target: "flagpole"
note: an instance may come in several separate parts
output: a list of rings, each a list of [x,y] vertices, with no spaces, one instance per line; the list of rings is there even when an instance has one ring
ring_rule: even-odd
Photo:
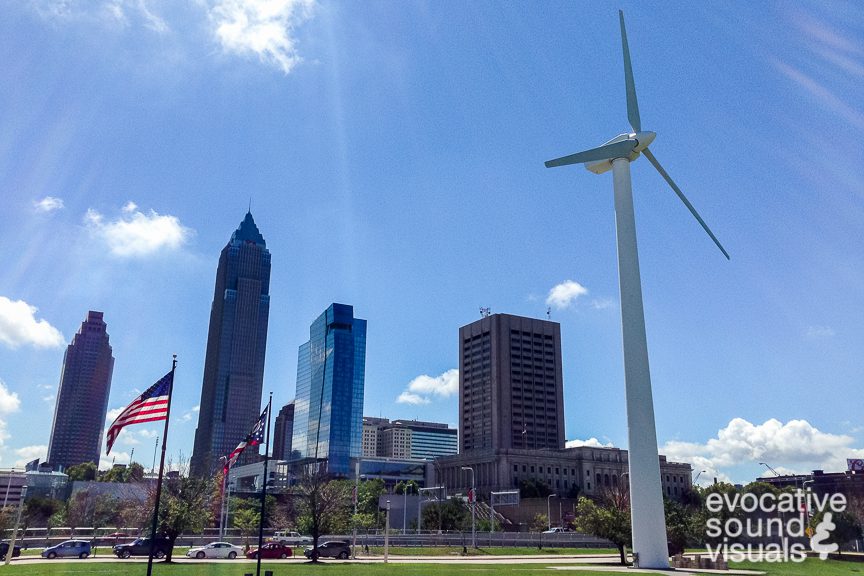
[[[264,465],[261,496],[261,508],[259,520],[258,550],[257,559],[256,576],[260,576],[261,562],[261,551],[263,544],[263,530],[265,515],[266,493],[268,474],[269,448],[270,432],[270,425],[272,401],[272,392],[270,392],[267,411],[267,418],[266,439]]]
[[[165,421],[162,439],[162,444],[159,475],[158,476],[155,500],[154,512],[152,522],[150,548],[148,557],[147,576],[152,576],[152,568],[158,522],[158,517],[162,486],[168,428],[170,417],[170,409],[173,392],[174,375],[177,363],[177,356],[175,353],[173,357],[171,373],[172,375],[169,390]]]

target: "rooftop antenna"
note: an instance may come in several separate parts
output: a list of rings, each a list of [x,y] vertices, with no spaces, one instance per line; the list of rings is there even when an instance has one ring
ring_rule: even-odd
[[[250,213],[251,213],[251,203],[252,199],[251,198],[251,194],[250,196],[248,206],[248,208],[247,212]]]
[[[551,321],[551,307],[547,307],[546,316],[547,314],[547,321]]]
[[[491,307],[480,307],[479,310],[480,310],[480,314],[482,318],[486,318],[490,316],[491,314]]]
[[[648,147],[654,141],[656,133],[642,130],[623,13],[619,11],[624,69],[627,116],[632,132],[621,134],[598,147],[545,162],[546,168],[581,163],[591,172],[601,174],[612,170],[613,182],[622,324],[629,449],[629,477],[631,501],[633,553],[638,554],[639,568],[664,569],[669,567],[655,420],[649,366],[630,172],[630,164],[643,154],[672,189],[727,259],[729,255],[683,193],[660,164]]]

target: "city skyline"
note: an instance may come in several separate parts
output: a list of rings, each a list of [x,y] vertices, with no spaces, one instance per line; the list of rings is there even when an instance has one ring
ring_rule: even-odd
[[[370,321],[364,413],[457,423],[458,352],[454,330],[479,318],[479,309],[542,318],[561,323],[566,438],[626,447],[614,228],[608,183],[580,170],[551,173],[541,163],[562,149],[596,146],[592,136],[626,124],[622,109],[620,56],[616,7],[549,2],[540,10],[523,5],[370,5],[361,13],[341,3],[318,3],[268,16],[285,41],[255,50],[250,28],[231,45],[214,31],[228,14],[147,1],[148,11],[124,2],[115,16],[72,3],[64,13],[30,3],[9,6],[0,25],[5,53],[0,101],[10,120],[0,132],[0,168],[6,201],[0,229],[9,264],[0,273],[0,467],[45,456],[63,350],[87,309],[104,310],[110,321],[115,367],[108,417],[169,368],[172,353],[179,357],[168,454],[189,456],[198,415],[214,258],[250,202],[274,255],[270,328],[264,386],[279,407],[295,396],[296,347],[308,338],[308,323],[330,302],[350,302]],[[801,3],[794,6],[709,3],[681,8],[624,2],[644,120],[660,133],[654,151],[731,252],[732,262],[718,262],[708,241],[649,169],[633,168],[660,453],[692,462],[703,483],[715,476],[743,481],[760,475],[763,461],[782,472],[843,468],[846,457],[864,457],[864,435],[858,418],[864,325],[858,296],[864,287],[858,150],[846,150],[864,119],[857,93],[864,36],[854,3]],[[117,440],[117,462],[152,452],[157,428],[143,427]],[[705,154],[698,166],[675,160]],[[708,156],[723,141],[726,156]]]

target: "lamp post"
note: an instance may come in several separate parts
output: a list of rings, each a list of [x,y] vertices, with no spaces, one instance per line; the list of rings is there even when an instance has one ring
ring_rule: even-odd
[[[471,504],[472,524],[472,547],[476,549],[476,520],[475,522],[476,514],[475,510],[476,508],[476,495],[474,479],[474,469],[470,466],[462,466],[461,471],[470,471],[471,475],[471,490],[469,494],[469,503]],[[494,516],[491,521],[494,523]]]
[[[550,505],[550,501],[552,497],[557,497],[557,494],[551,494],[547,496],[547,513],[548,529],[551,530],[551,518]]]
[[[359,460],[355,462],[355,483],[353,495],[354,512],[353,519],[352,557],[356,560],[356,549],[357,527],[358,502],[359,498],[359,484],[360,476],[359,474],[360,464]]]
[[[6,555],[5,564],[8,566],[13,556],[15,544],[17,537],[21,516],[27,491],[27,487],[25,484],[22,488],[18,511],[13,532],[9,544]]]
[[[386,502],[385,529],[384,542],[384,563],[388,563],[389,553],[389,541],[390,519],[390,510],[391,504],[389,498]]]
[[[701,470],[693,481],[694,486],[698,481],[698,480],[701,475],[701,474],[706,472],[706,470]]]

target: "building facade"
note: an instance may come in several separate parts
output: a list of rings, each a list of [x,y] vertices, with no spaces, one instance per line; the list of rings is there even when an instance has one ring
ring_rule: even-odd
[[[56,470],[64,470],[71,466],[88,462],[99,463],[102,441],[102,433],[105,421],[113,371],[114,358],[102,312],[90,311],[65,352],[48,450],[48,463]]]
[[[248,433],[260,414],[270,301],[269,290],[271,256],[250,212],[244,219],[221,253],[217,270],[214,294],[211,310],[198,423],[191,461],[191,473],[200,476],[208,475],[220,465],[219,458],[228,455]],[[257,459],[257,451],[247,450],[240,458],[240,465]]]
[[[411,431],[411,441],[410,458],[431,460],[443,456],[458,454],[458,431],[443,423],[428,422],[413,420],[393,420],[392,426],[403,426]]]
[[[276,460],[288,460],[292,450],[292,440],[294,416],[294,409],[295,405],[293,401],[281,408],[274,422],[272,458]]]
[[[328,471],[333,475],[350,476],[354,473],[352,461],[362,456],[362,418],[365,372],[366,320],[353,317],[353,306],[334,303],[314,321],[310,328],[310,340],[299,347],[292,450],[298,461],[326,461]]]
[[[508,450],[513,449],[564,449],[563,380],[559,323],[505,314],[494,314],[462,327],[459,332],[459,392],[460,452],[478,449]]]
[[[407,427],[395,425],[390,425],[381,429],[378,434],[378,446],[377,455],[382,457],[403,459],[411,457],[412,437],[412,431]]]
[[[546,485],[549,490],[562,496],[574,497],[578,495],[599,496],[606,490],[626,484],[629,471],[628,451],[616,448],[575,447],[558,450],[545,449],[537,450],[509,449],[505,450],[485,449],[437,459],[436,464],[436,483],[445,486],[449,492],[465,492],[469,486],[470,477],[461,467],[468,466],[473,467],[478,494],[487,499],[492,491],[516,490],[527,481],[535,481]],[[662,488],[665,495],[676,500],[692,487],[692,466],[686,463],[668,462],[665,456],[659,455]]]

